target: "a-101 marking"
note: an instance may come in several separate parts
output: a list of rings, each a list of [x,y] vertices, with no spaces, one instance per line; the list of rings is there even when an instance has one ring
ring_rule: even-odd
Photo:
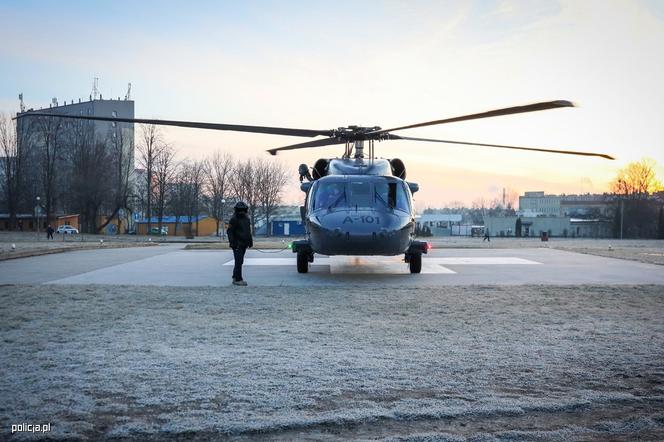
[[[380,223],[380,217],[376,216],[366,215],[368,216],[356,216],[354,217],[346,216],[344,220],[343,219],[343,224],[350,223],[358,222],[366,224],[374,224],[374,221],[378,226]]]

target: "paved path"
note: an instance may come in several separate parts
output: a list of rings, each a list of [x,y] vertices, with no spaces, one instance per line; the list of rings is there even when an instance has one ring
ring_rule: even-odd
[[[531,249],[437,249],[424,257],[422,275],[411,275],[400,257],[317,257],[308,274],[303,275],[296,272],[294,255],[289,251],[264,251],[250,250],[247,255],[244,275],[250,284],[262,286],[342,285],[353,284],[365,285],[414,286],[509,284],[664,284],[664,268],[660,266],[544,248]],[[0,283],[103,284],[152,285],[165,286],[225,286],[229,284],[232,270],[232,254],[225,250],[184,250],[180,244],[148,248],[80,251],[0,262]]]

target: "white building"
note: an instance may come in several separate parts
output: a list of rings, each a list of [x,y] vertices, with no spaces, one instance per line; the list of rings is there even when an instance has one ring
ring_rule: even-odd
[[[561,197],[557,195],[548,195],[541,191],[528,191],[530,192],[525,192],[523,196],[519,196],[519,211],[530,216],[542,215],[561,216]]]
[[[425,214],[416,217],[416,222],[419,229],[424,229],[425,227],[429,230],[433,236],[447,236],[452,235],[452,230],[455,226],[459,226],[462,220],[462,214]]]

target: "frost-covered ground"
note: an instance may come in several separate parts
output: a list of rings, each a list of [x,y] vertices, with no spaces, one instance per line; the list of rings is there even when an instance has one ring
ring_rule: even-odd
[[[543,247],[614,258],[624,259],[653,264],[664,265],[664,240],[635,240],[567,238],[551,238],[548,242],[543,242],[538,238],[492,238],[490,242],[484,242],[481,238],[459,237],[433,237],[423,239],[433,243],[434,248],[514,249],[539,248]]]
[[[664,286],[561,287],[545,286],[493,287],[436,287],[420,289],[314,288],[289,287],[230,289],[94,286],[0,286],[0,438],[8,438],[11,423],[52,423],[52,438],[218,439],[223,436],[252,439],[513,440],[605,440],[664,439]]]

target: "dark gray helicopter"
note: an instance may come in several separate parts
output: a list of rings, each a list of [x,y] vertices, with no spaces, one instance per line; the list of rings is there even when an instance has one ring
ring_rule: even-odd
[[[574,106],[571,102],[560,100],[513,107],[456,117],[391,128],[349,126],[330,130],[315,130],[149,119],[137,119],[30,112],[19,114],[17,119],[29,116],[62,117],[77,119],[124,122],[306,137],[322,136],[326,138],[267,150],[274,156],[280,151],[334,145],[346,145],[342,158],[318,159],[311,170],[305,163],[299,166],[301,188],[306,194],[305,203],[300,209],[306,232],[305,239],[292,242],[292,251],[297,254],[297,271],[305,274],[316,253],[326,255],[404,255],[411,273],[421,273],[422,255],[428,252],[428,243],[415,240],[415,214],[411,196],[420,188],[416,183],[406,181],[406,167],[400,159],[381,159],[374,156],[374,141],[402,140],[419,141],[600,157],[613,160],[611,156],[599,153],[514,146],[401,136],[391,133],[401,130],[470,120]],[[365,142],[369,150],[365,154]]]

